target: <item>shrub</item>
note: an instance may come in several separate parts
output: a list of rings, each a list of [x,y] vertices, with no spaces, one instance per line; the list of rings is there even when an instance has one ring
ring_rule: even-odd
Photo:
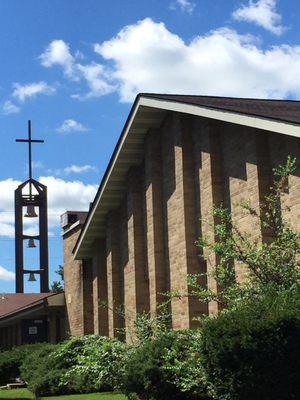
[[[59,376],[60,370],[56,368],[55,364],[51,356],[55,351],[59,345],[44,344],[44,345],[34,351],[29,353],[23,361],[20,368],[21,374],[22,379],[27,383],[28,389],[37,395],[46,392],[50,391],[50,387],[57,384],[57,379],[54,378]],[[43,390],[39,391],[41,387]]]
[[[30,354],[25,360],[21,368],[22,377],[28,384],[28,388],[37,396],[45,396],[61,394],[78,393],[85,393],[102,390],[113,390],[119,388],[124,372],[123,368],[126,351],[126,345],[118,341],[94,335],[87,335],[80,337],[75,337],[55,346],[49,350],[46,346]]]
[[[206,398],[206,389],[203,372],[199,358],[199,343],[200,335],[199,331],[169,331],[154,339],[146,341],[143,345],[135,348],[127,359],[123,391],[128,395],[136,394],[139,399],[148,400],[179,399]]]
[[[16,347],[11,350],[4,351],[0,353],[0,386],[5,384],[13,381],[20,376],[20,367],[27,355],[44,346],[46,344],[40,343],[38,344],[25,345]]]
[[[118,340],[110,339],[106,337],[98,337],[96,341],[87,341],[84,346],[82,351],[76,358],[76,364],[72,366],[65,376],[65,383],[69,384],[73,381],[73,386],[76,391],[102,391],[119,390],[122,384],[124,373],[124,362],[129,350],[128,346]]]
[[[295,290],[285,290],[280,293],[271,291],[263,298],[253,299],[232,310],[223,312],[218,317],[207,319],[203,325],[201,353],[208,380],[216,397],[221,400],[252,400],[256,399],[265,400],[287,400],[300,399],[300,293]]]
[[[87,340],[95,340],[95,338],[92,334],[90,338],[84,337],[73,338],[53,347],[51,352],[45,347],[40,349],[26,357],[21,368],[21,373],[24,380],[28,383],[28,387],[35,395],[40,396],[71,393],[76,392],[73,383],[69,382],[65,382],[64,378],[69,370],[76,362],[78,355],[82,353],[84,345]]]

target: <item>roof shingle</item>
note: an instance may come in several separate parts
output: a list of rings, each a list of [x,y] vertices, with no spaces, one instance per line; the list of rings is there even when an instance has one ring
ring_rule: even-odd
[[[213,96],[184,95],[141,93],[140,96],[168,101],[173,101],[181,103],[199,106],[226,111],[236,112],[236,113],[283,121],[291,123],[300,124],[300,101],[290,100],[270,100],[262,99],[240,98],[221,97]]]
[[[0,318],[18,311],[31,305],[34,305],[40,301],[45,299],[53,295],[53,293],[17,293],[15,294],[4,294],[0,296]]]

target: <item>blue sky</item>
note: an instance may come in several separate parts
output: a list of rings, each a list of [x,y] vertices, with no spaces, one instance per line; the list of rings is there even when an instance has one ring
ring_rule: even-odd
[[[300,2],[295,0],[129,0],[87,0],[83,1],[73,0],[10,0],[0,2],[0,189],[0,292],[14,292],[14,240],[13,197],[16,186],[27,177],[27,150],[25,146],[14,142],[14,138],[27,136],[27,120],[32,119],[33,137],[45,139],[45,144],[33,146],[34,175],[48,186],[49,198],[49,234],[51,281],[56,278],[54,272],[62,261],[62,241],[60,236],[59,215],[67,209],[86,209],[94,195],[136,94],[140,91],[254,97],[300,99],[300,30],[299,26]],[[26,250],[26,268],[37,268],[37,250]],[[26,284],[26,291],[37,291],[37,284]],[[34,234],[35,226],[26,224],[26,232]]]

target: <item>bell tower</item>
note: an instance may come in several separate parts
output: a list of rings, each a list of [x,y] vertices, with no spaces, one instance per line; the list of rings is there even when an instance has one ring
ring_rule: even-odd
[[[47,187],[39,182],[32,178],[32,143],[43,143],[45,140],[33,140],[31,137],[31,121],[28,121],[28,139],[16,139],[16,142],[28,143],[29,161],[29,179],[22,183],[15,191],[15,248],[16,282],[16,293],[24,293],[24,275],[29,274],[29,282],[36,281],[35,274],[40,275],[40,292],[43,293],[49,292],[49,278],[48,255],[48,228],[47,205]],[[39,242],[39,268],[24,268],[24,241],[27,241],[27,247],[32,249],[36,247],[35,240]],[[38,218],[39,231],[38,235],[28,235],[24,234],[23,221],[23,214],[25,218]]]

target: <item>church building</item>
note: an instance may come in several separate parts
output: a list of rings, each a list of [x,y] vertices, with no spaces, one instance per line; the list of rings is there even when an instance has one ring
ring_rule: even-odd
[[[53,343],[57,343],[66,338],[68,330],[65,317],[65,302],[63,293],[16,293],[6,294],[0,294],[0,350],[7,349],[20,345],[46,342]]]
[[[87,214],[68,212],[63,223],[65,292],[70,332],[74,335],[93,333],[115,337],[123,327],[126,331],[126,340],[130,341],[136,316],[143,311],[156,315],[158,305],[165,300],[164,293],[172,291],[188,293],[187,274],[208,272],[208,279],[203,279],[202,285],[213,288],[217,285],[209,275],[217,260],[211,255],[205,262],[194,243],[200,235],[213,239],[213,227],[215,222],[211,214],[213,207],[222,204],[231,210],[233,218],[241,230],[262,239],[264,234],[250,216],[241,212],[238,203],[244,199],[249,200],[259,213],[259,207],[272,182],[272,168],[285,161],[288,155],[296,156],[298,163],[297,170],[290,180],[291,188],[284,196],[283,202],[290,207],[289,220],[294,228],[300,229],[300,101],[265,100],[179,95],[141,94],[136,98],[102,180],[95,198]],[[218,313],[217,303],[200,304],[194,297],[184,297],[171,300],[172,327],[176,330],[195,326],[195,317],[202,313]],[[243,267],[236,266],[236,278],[242,282],[245,278]],[[119,313],[121,306],[125,313],[124,319]],[[100,306],[104,301],[108,306]]]

